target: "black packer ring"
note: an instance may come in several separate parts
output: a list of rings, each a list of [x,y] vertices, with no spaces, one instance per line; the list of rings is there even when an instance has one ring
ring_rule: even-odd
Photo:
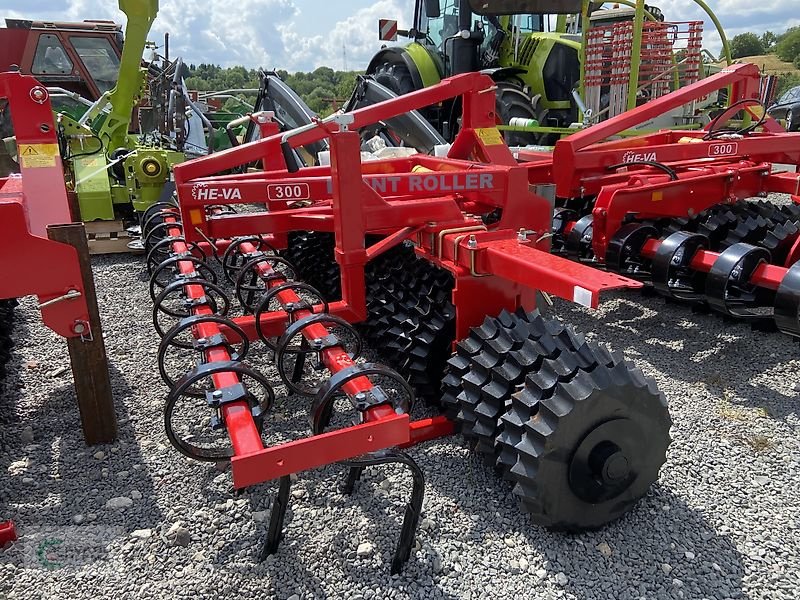
[[[155,301],[157,294],[156,290],[161,290],[167,287],[173,281],[181,281],[201,279],[205,279],[217,284],[217,278],[216,274],[203,260],[191,255],[184,256],[173,256],[165,260],[158,265],[151,275],[149,284],[151,299]],[[195,276],[179,274],[175,275],[170,282],[163,282],[158,278],[166,269],[174,267],[183,261],[190,262],[195,266]]]
[[[280,256],[262,255],[248,262],[240,269],[235,282],[235,294],[245,312],[253,312],[256,306],[256,295],[264,292],[269,281],[296,279],[296,272],[294,265]],[[267,263],[274,272],[268,276],[264,276],[257,272],[256,267],[263,263]],[[275,265],[284,265],[290,273],[283,273],[275,269]],[[258,285],[259,280],[265,287]]]
[[[592,246],[593,224],[593,215],[589,214],[578,220],[568,234],[565,241],[565,249],[568,255],[581,260],[590,260],[594,255]]]
[[[779,330],[789,335],[800,336],[800,262],[796,262],[787,272],[783,278],[776,293],[774,304],[774,315],[775,323]]]
[[[144,223],[157,211],[171,209],[175,209],[177,215],[178,214],[179,208],[178,204],[174,202],[168,202],[160,201],[162,202],[157,202],[149,206],[142,214],[140,223]]]
[[[171,249],[172,243],[185,243],[190,254],[199,258],[205,262],[208,258],[207,253],[195,242],[187,242],[183,236],[178,237],[167,237],[163,238],[152,247],[146,258],[146,267],[150,275],[152,275],[152,271],[162,262],[174,254]]]
[[[231,320],[219,315],[194,315],[181,320],[164,335],[159,345],[157,360],[160,375],[165,384],[172,388],[177,383],[167,372],[165,361],[168,350],[172,347],[189,350],[195,350],[200,354],[200,358],[202,362],[205,350],[214,347],[224,347],[229,353],[231,362],[238,363],[246,358],[250,345],[246,332],[241,327]],[[211,323],[224,326],[232,330],[241,339],[237,342],[230,342],[224,334],[208,339],[199,339],[190,344],[176,340],[177,336],[190,328],[204,323]],[[192,390],[183,392],[187,395],[197,396],[198,392]]]
[[[291,290],[299,296],[298,292],[302,291],[309,295],[313,296],[318,302],[303,301],[292,305],[284,305],[283,309],[287,314],[289,324],[293,323],[295,313],[300,310],[308,310],[315,314],[320,314],[329,313],[329,303],[318,290],[309,284],[302,282],[288,282],[269,289],[259,302],[254,314],[256,331],[259,337],[270,350],[275,351],[278,340],[272,340],[265,335],[262,328],[260,320],[262,315],[269,307],[269,303],[280,293],[287,290]],[[322,309],[318,313],[314,313],[314,307],[322,304]]]
[[[755,269],[764,262],[769,263],[771,256],[769,250],[744,243],[737,243],[724,250],[715,261],[706,277],[706,297],[710,306],[724,314],[747,320],[757,320],[772,316],[757,312],[746,306],[756,304],[760,297],[758,288],[748,283]],[[733,306],[733,302],[738,303],[738,307]]]
[[[265,254],[277,255],[277,250],[258,236],[248,236],[234,239],[226,249],[222,258],[222,266],[225,277],[228,282],[233,284],[235,276],[246,263],[256,257]],[[245,243],[250,243],[256,246],[256,252],[245,254],[239,251],[240,246]]]
[[[635,277],[647,274],[636,269],[643,269],[647,261],[641,255],[642,248],[647,241],[658,236],[658,231],[653,225],[646,223],[627,223],[615,232],[608,243],[605,261],[608,268],[613,271]]]
[[[241,363],[235,362],[214,362],[201,365],[190,371],[178,380],[167,396],[164,415],[166,433],[170,442],[181,454],[195,460],[206,462],[216,462],[229,459],[235,455],[232,449],[222,452],[196,446],[185,440],[179,438],[172,425],[172,416],[177,402],[189,390],[201,380],[216,374],[227,372],[236,373],[241,377],[248,377],[256,381],[266,391],[263,400],[259,402],[252,394],[247,393],[246,401],[250,404],[258,432],[262,432],[264,416],[274,403],[275,397],[273,389],[265,376]]]
[[[175,221],[181,221],[181,213],[177,210],[163,209],[151,214],[146,221],[144,221],[141,228],[142,236],[146,237],[152,228],[159,223],[164,222],[164,219],[171,217],[177,220]]]
[[[324,350],[332,347],[341,346],[350,356],[354,360],[360,356],[363,348],[362,339],[351,323],[340,317],[324,313],[320,313],[307,316],[291,324],[277,342],[275,346],[275,363],[280,377],[284,384],[294,393],[309,396],[317,394],[321,386],[302,385],[302,368],[305,364],[306,356],[310,354],[319,354]],[[341,340],[334,334],[309,342],[302,336],[300,345],[291,345],[292,340],[302,333],[305,329],[314,324],[334,324],[347,330],[354,337],[354,348],[350,349],[344,347],[345,342]],[[284,359],[288,353],[296,355],[294,373],[287,374]]]
[[[702,234],[683,231],[677,231],[661,241],[652,260],[651,272],[654,289],[663,295],[677,300],[703,303],[705,299],[703,281],[707,275],[691,269],[690,264],[698,251],[709,249],[709,238]]]
[[[163,313],[169,316],[181,319],[192,316],[192,309],[200,305],[207,306],[216,316],[226,316],[230,307],[230,301],[222,288],[213,282],[203,279],[195,280],[178,280],[171,283],[161,291],[155,300],[152,314],[154,327],[159,336],[163,338],[165,334],[158,319],[158,314]],[[162,306],[166,298],[189,285],[195,285],[203,288],[204,294],[202,298],[193,299],[185,298],[183,311],[176,311]],[[209,291],[221,298],[221,303],[218,303],[216,298]]]
[[[177,228],[181,237],[184,233],[183,225],[181,221],[175,221],[173,222],[163,222],[153,226],[144,238],[145,251],[149,252],[158,242],[164,239],[175,238],[179,236],[170,236],[167,230],[171,228]],[[156,233],[163,234],[156,237]]]
[[[406,393],[407,398],[403,399],[385,397],[381,398],[369,397],[350,399],[356,409],[362,413],[372,407],[390,402],[397,414],[409,414],[414,402],[414,393],[412,388],[400,374],[392,369],[378,363],[365,363],[361,365],[354,365],[335,374],[321,387],[315,396],[311,411],[310,418],[312,433],[316,435],[323,433],[329,423],[333,408],[333,402],[345,384],[357,378],[379,375],[395,380]],[[379,387],[375,385],[373,392]]]
[[[555,210],[552,221],[552,227],[551,229],[553,250],[558,251],[563,250],[566,242],[566,238],[564,233],[568,224],[578,220],[578,214],[575,210],[567,208],[560,208]]]

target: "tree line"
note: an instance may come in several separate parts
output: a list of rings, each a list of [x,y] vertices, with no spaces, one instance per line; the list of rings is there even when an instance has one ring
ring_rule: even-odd
[[[350,97],[359,71],[336,71],[328,67],[320,67],[313,71],[290,73],[283,69],[276,72],[286,84],[297,92],[314,112],[326,117]],[[778,93],[800,84],[800,27],[793,27],[780,34],[767,31],[760,35],[750,32],[740,34],[731,39],[731,51],[733,59],[772,54],[784,61],[792,63],[798,71],[779,75]],[[249,69],[239,66],[225,68],[218,65],[201,63],[188,65],[187,87],[192,90],[207,91],[237,89],[259,89],[259,69]],[[233,111],[241,111],[241,103],[230,97],[225,103],[225,109]],[[250,102],[255,99],[255,93],[242,92],[233,95]]]
[[[321,67],[311,72],[303,72],[289,73],[284,70],[277,70],[278,76],[300,96],[313,111],[326,117],[348,99],[353,90],[359,72],[353,71],[344,72],[325,67]],[[257,90],[260,84],[259,70],[237,66],[226,68],[216,65],[203,63],[198,65],[190,64],[188,68],[188,74],[185,80],[188,89],[204,91],[240,90],[244,89]],[[233,95],[251,102],[255,97],[255,93],[241,92]],[[238,103],[233,99],[227,99],[224,106],[230,110],[236,110]]]
[[[800,71],[800,27],[791,27],[781,34],[777,35],[771,31],[767,31],[760,35],[750,32],[743,33],[736,36],[731,40],[731,54],[734,59],[773,54],[779,59],[786,62],[792,63],[795,68]],[[789,73],[779,74],[778,94],[787,89],[800,84],[800,72]]]

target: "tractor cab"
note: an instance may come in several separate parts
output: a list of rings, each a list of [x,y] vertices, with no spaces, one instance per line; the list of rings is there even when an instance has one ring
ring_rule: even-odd
[[[85,21],[77,23],[48,22],[17,19],[5,19],[6,27],[0,29],[0,72],[11,70],[14,65],[21,73],[33,75],[44,85],[55,89],[51,96],[56,104],[56,110],[60,110],[59,102],[63,99],[66,103],[71,93],[75,94],[86,101],[93,102],[116,85],[123,45],[123,35],[121,26],[111,21]]]
[[[414,29],[424,44],[440,53],[444,60],[444,70],[447,75],[499,67],[504,42],[508,41],[515,50],[526,38],[544,33],[560,33],[561,27],[557,19],[553,21],[554,15],[581,13],[581,0],[513,0],[489,3],[484,0],[430,0],[417,4]]]

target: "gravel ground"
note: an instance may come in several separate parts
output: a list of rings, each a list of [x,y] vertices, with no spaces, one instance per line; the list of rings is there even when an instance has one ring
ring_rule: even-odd
[[[674,421],[673,442],[659,481],[633,512],[601,531],[571,536],[549,533],[530,524],[517,509],[508,485],[483,466],[457,438],[429,442],[410,451],[428,476],[423,519],[411,560],[400,577],[388,573],[411,480],[401,469],[369,468],[351,498],[336,490],[345,470],[336,466],[301,474],[294,484],[284,543],[277,555],[260,564],[254,561],[255,547],[265,534],[267,513],[276,485],[265,484],[235,495],[227,472],[185,459],[168,445],[161,420],[165,389],[156,372],[157,337],[150,324],[150,307],[139,257],[106,257],[93,260],[120,423],[119,442],[87,449],[82,442],[64,342],[43,327],[31,298],[21,302],[15,333],[18,345],[0,396],[0,518],[14,518],[22,538],[0,554],[0,598],[292,598],[532,598],[619,599],[658,598],[795,598],[800,585],[800,447],[795,385],[799,364],[796,342],[778,334],[767,334],[633,293],[610,296],[597,313],[558,303],[556,313],[636,361],[666,392]],[[283,436],[306,430],[307,401],[284,396],[280,387],[278,402],[268,421]],[[273,377],[265,356],[256,354],[250,362]]]

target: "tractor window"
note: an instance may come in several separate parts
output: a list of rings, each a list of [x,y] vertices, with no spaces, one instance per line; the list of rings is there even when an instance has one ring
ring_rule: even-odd
[[[89,37],[71,36],[70,41],[83,62],[86,69],[102,94],[113,88],[116,84],[120,62],[108,39],[101,37]]]
[[[525,15],[516,15],[511,17],[512,23],[515,27],[518,26],[522,34],[536,32],[540,32],[544,31],[543,20],[544,15],[523,14]]]
[[[73,65],[59,40],[57,36],[50,34],[44,34],[39,37],[32,67],[33,74],[71,74]]]
[[[443,41],[459,32],[459,19],[458,0],[443,0],[441,8],[441,15],[436,18],[427,18],[427,34],[433,42],[435,47],[441,50],[443,47]]]

